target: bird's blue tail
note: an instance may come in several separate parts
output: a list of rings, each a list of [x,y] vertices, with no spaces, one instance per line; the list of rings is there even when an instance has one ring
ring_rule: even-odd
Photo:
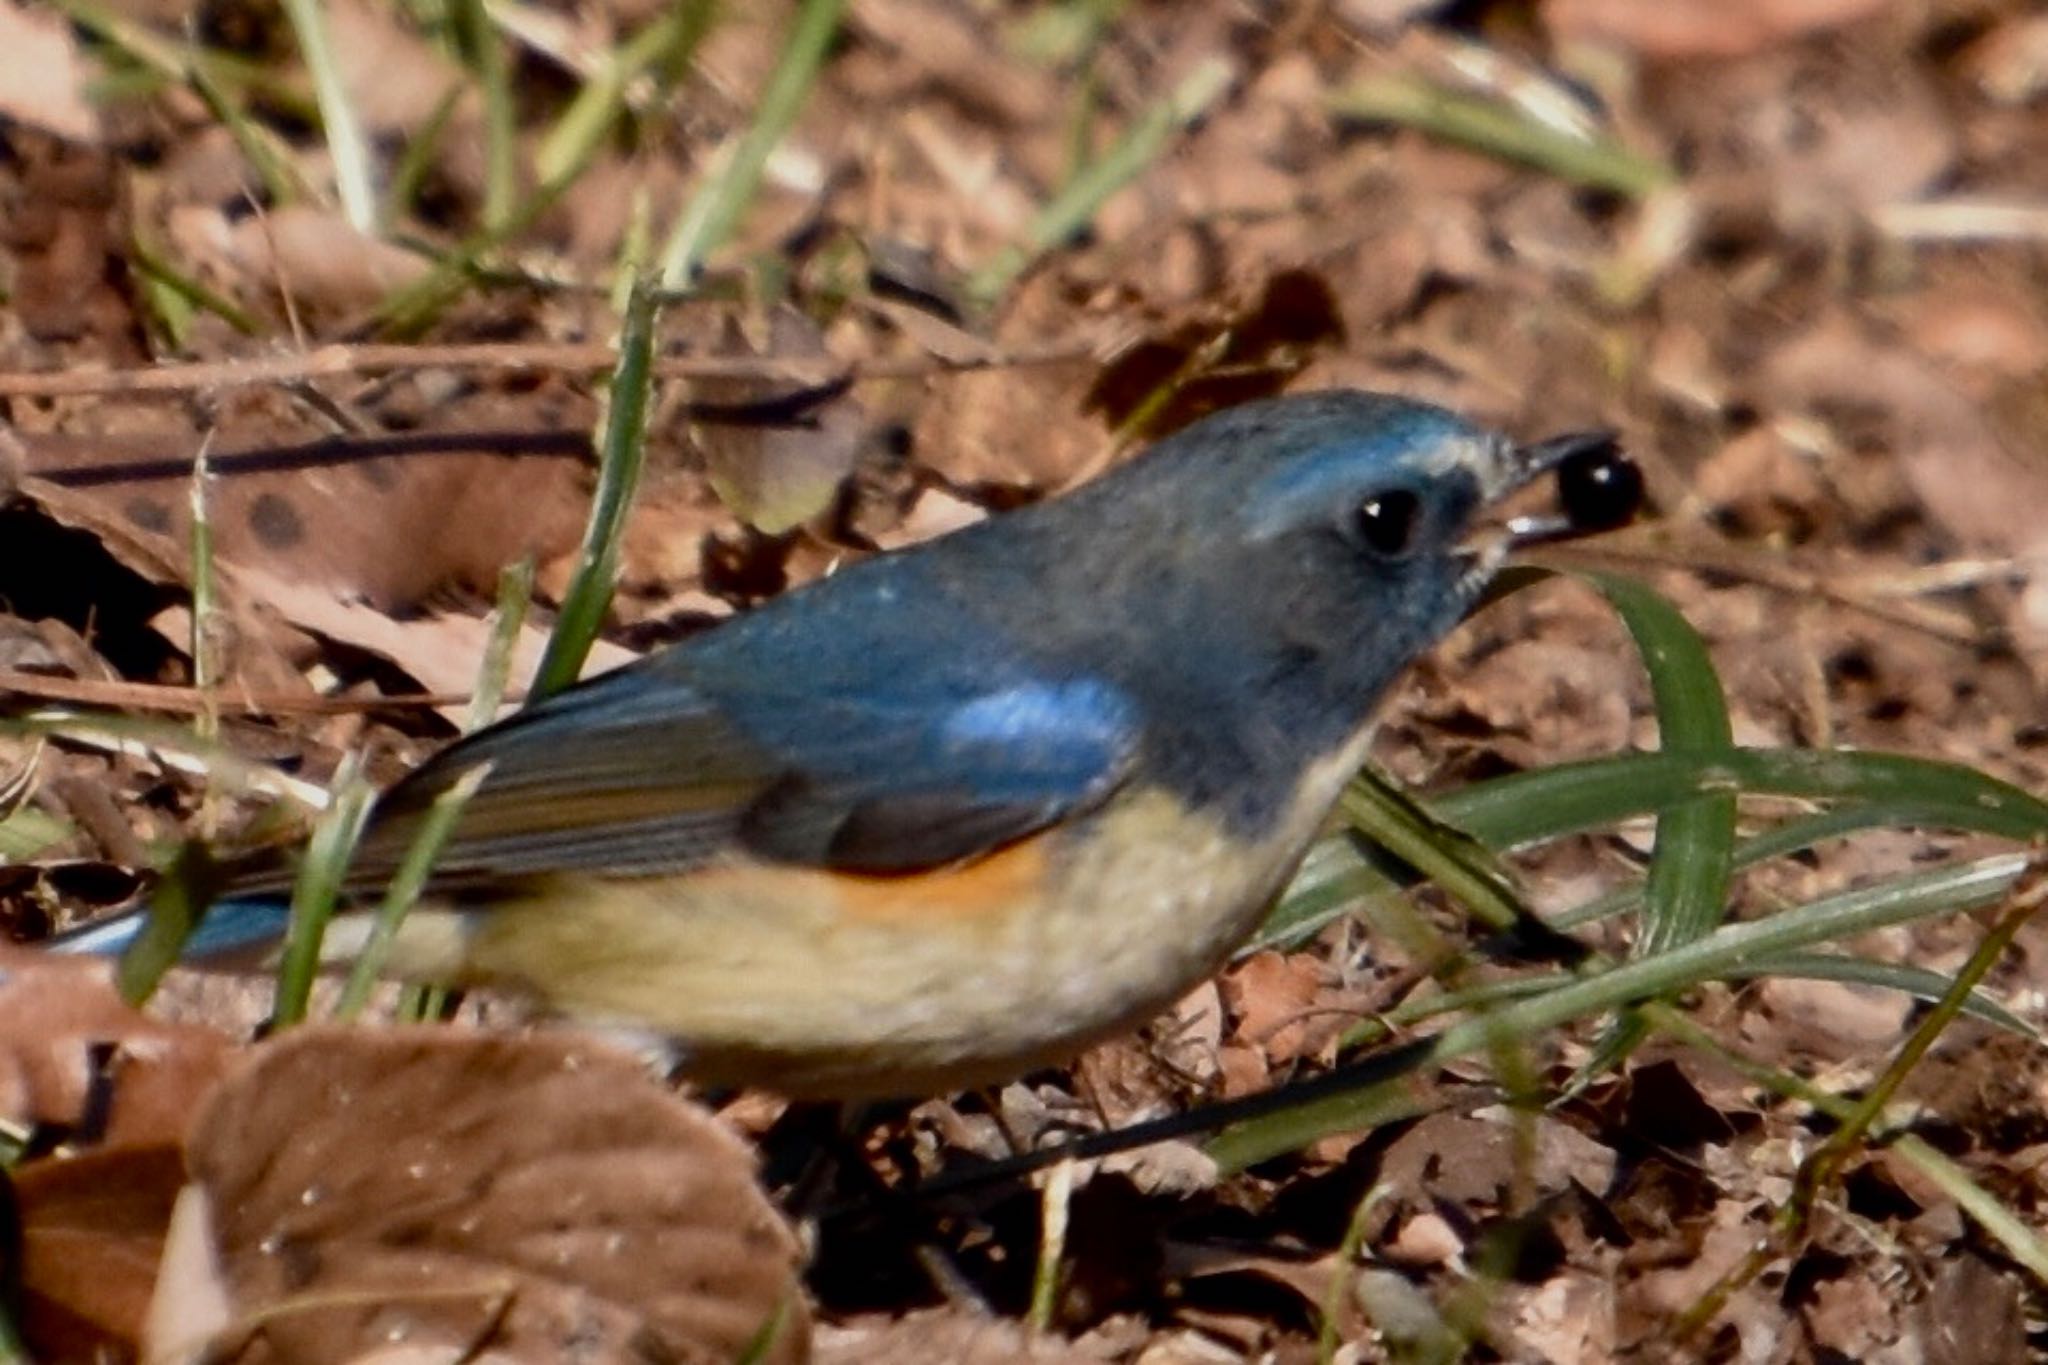
[[[184,945],[182,957],[189,962],[243,955],[276,942],[284,934],[288,920],[288,902],[273,896],[219,901],[211,907]],[[141,907],[61,933],[40,945],[50,951],[90,956],[118,956],[138,937],[147,919],[147,907]]]

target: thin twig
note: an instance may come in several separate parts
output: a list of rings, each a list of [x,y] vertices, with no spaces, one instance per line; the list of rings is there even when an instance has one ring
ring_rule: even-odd
[[[1863,593],[1841,586],[1837,575],[1742,552],[1739,548],[1697,543],[1655,545],[1614,537],[1604,544],[1587,543],[1529,554],[1530,562],[1575,567],[1610,565],[1637,572],[1647,568],[1669,568],[1735,579],[1799,598],[1824,601],[1958,646],[1977,647],[1985,644],[1987,631],[1960,614],[1899,600],[1877,593]]]
[[[121,711],[150,711],[186,715],[201,713],[210,706],[223,714],[239,716],[346,715],[391,709],[436,709],[469,704],[471,697],[457,693],[415,693],[360,697],[249,695],[233,696],[218,692],[210,698],[191,686],[56,677],[0,667],[0,697],[9,694],[44,701],[100,707]]]
[[[105,394],[185,392],[253,387],[321,377],[368,375],[435,368],[490,372],[607,372],[617,365],[617,355],[609,345],[522,343],[445,345],[337,344],[294,355],[114,370],[73,370],[53,372],[0,372],[0,397],[62,397]],[[733,356],[669,356],[654,360],[656,377],[746,379],[817,385],[914,378],[938,374],[1068,363],[1095,358],[1099,348],[1093,341],[1069,340],[1013,350],[947,357],[932,355],[844,363],[821,357]]]

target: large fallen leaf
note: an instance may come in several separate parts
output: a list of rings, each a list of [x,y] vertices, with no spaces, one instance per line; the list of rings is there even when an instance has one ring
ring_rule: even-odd
[[[431,693],[465,695],[474,686],[493,625],[484,618],[456,613],[438,613],[402,619],[346,597],[325,586],[295,582],[261,570],[237,568],[225,575],[243,592],[277,610],[292,623],[315,634],[389,660]],[[528,623],[515,638],[507,675],[514,691],[522,690],[534,674],[545,649],[548,632]],[[587,675],[630,663],[637,655],[622,647],[600,639],[593,644],[584,668]],[[451,718],[459,718],[465,706],[444,708]]]
[[[558,1036],[495,1038],[430,1027],[379,1031],[309,1027],[265,1046],[211,1098],[187,1142],[187,1160],[212,1226],[211,1242],[166,1258],[148,1356],[183,1361],[223,1347],[239,1361],[342,1362],[398,1347],[471,1351],[492,1360],[797,1361],[808,1356],[809,1324],[797,1280],[798,1243],[754,1182],[749,1149],[705,1112],[658,1087],[635,1060],[591,1042]],[[188,1312],[213,1264],[232,1316],[194,1322]]]

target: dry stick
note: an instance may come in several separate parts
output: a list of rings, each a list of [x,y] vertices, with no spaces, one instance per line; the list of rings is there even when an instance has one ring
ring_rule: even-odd
[[[187,686],[66,678],[0,668],[0,698],[11,695],[61,703],[106,707],[115,710],[196,714],[210,704],[198,689]],[[210,703],[223,714],[243,716],[338,715],[393,709],[423,709],[462,705],[470,701],[467,695],[425,693],[367,697],[232,695],[217,692]]]
[[[0,397],[58,397],[104,394],[179,392],[247,387],[323,377],[379,374],[414,369],[439,368],[494,372],[558,371],[607,372],[616,365],[617,356],[610,346],[595,344],[331,345],[295,355],[114,370],[76,370],[56,372],[0,372]],[[1070,340],[1033,347],[958,357],[922,356],[845,363],[818,357],[674,356],[657,358],[653,371],[660,378],[716,378],[776,380],[821,387],[872,380],[914,378],[925,375],[1064,363],[1094,358],[1100,349],[1095,342]]]
[[[616,356],[605,346],[385,346],[329,347],[303,355],[263,361],[213,363],[115,371],[0,374],[0,397],[155,393],[270,383],[297,383],[316,375],[373,374],[411,366],[522,371],[609,368]],[[738,403],[691,401],[682,406],[691,421],[771,426],[793,422],[862,381],[1070,362],[1094,356],[1095,350],[1075,342],[1058,345],[971,357],[931,357],[847,364],[826,360],[766,357],[670,357],[656,362],[654,371],[665,377],[743,377],[790,382],[788,391]],[[410,431],[372,436],[340,436],[221,452],[210,457],[210,471],[220,476],[331,466],[384,457],[471,454],[589,458],[592,452],[587,432],[522,430]],[[124,461],[41,468],[36,476],[64,487],[83,487],[188,476],[190,456],[175,454]],[[39,443],[36,433],[16,435],[32,451]]]
[[[380,458],[483,454],[585,459],[591,452],[588,433],[578,431],[529,430],[419,431],[372,436],[333,436],[292,443],[255,446],[209,454],[209,474],[218,477],[329,467]],[[80,488],[188,476],[193,465],[191,456],[174,454],[121,461],[35,469],[34,477],[61,487]],[[32,433],[22,442],[33,453],[40,443]]]
[[[1975,647],[1985,643],[1986,632],[1958,614],[1840,587],[1825,573],[1713,545],[1681,544],[1666,548],[1624,542],[1604,545],[1590,543],[1529,554],[1530,562],[1568,567],[1615,565],[1638,573],[1646,568],[1667,568],[1732,578],[1791,596],[1821,600],[1958,646]]]

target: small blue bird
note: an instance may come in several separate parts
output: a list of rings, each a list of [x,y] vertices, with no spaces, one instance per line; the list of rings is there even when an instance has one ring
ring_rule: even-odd
[[[1326,392],[1251,403],[1202,420],[1079,491],[841,571],[643,660],[556,695],[447,748],[385,794],[351,864],[350,891],[372,892],[390,876],[434,799],[478,765],[489,765],[398,940],[392,970],[415,979],[522,987],[555,1012],[669,1035],[697,1078],[831,1098],[929,1094],[1012,1077],[1146,1020],[1212,971],[1256,928],[1365,756],[1376,700],[1408,663],[1461,620],[1512,548],[1627,521],[1640,484],[1606,432],[1519,445],[1434,406],[1368,392]],[[273,861],[236,874],[191,947],[200,955],[281,932],[288,871]],[[1548,471],[1558,471],[1564,515],[1487,522],[1491,504]],[[72,951],[113,951],[134,935],[132,915],[58,941]],[[343,956],[361,947],[348,915],[329,927],[329,951]]]

